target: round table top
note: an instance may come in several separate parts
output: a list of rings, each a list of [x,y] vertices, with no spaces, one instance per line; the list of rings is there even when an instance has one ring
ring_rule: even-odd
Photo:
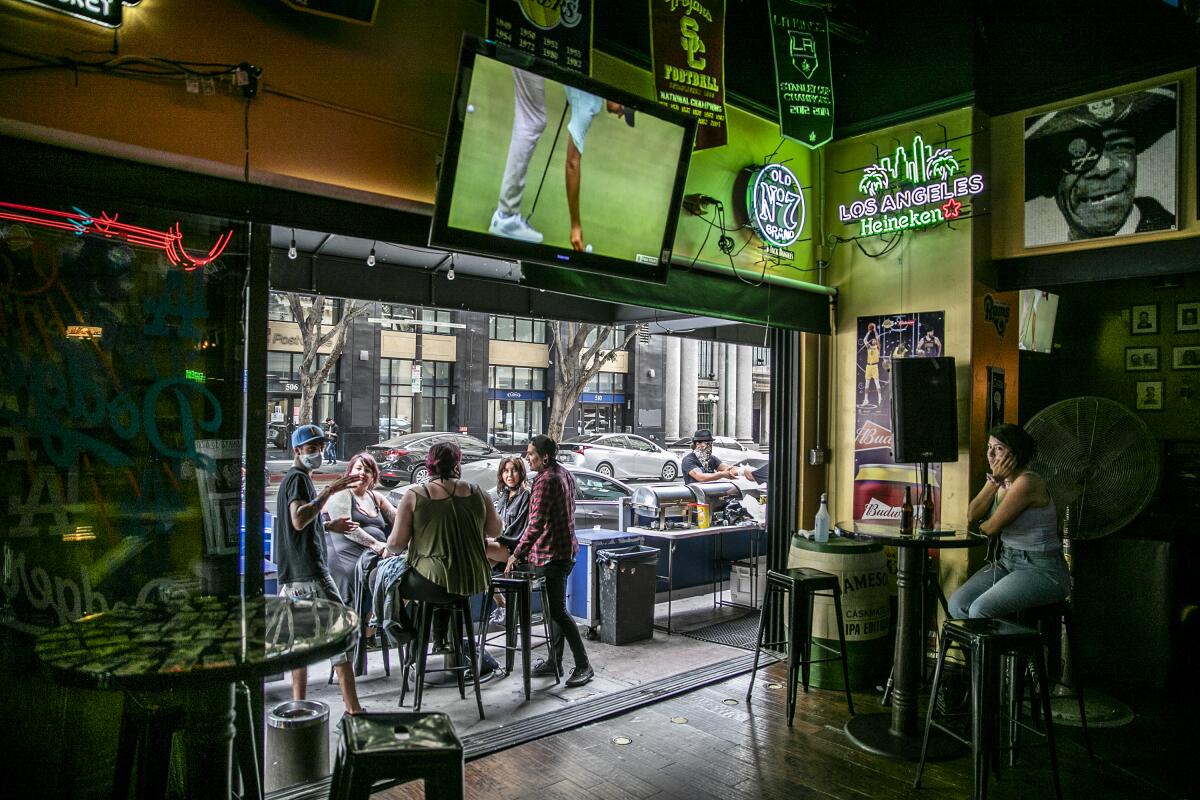
[[[301,667],[345,650],[358,627],[357,614],[341,604],[321,599],[301,600],[273,596],[245,599],[238,597],[199,597],[116,609],[71,621],[40,636],[34,652],[61,682],[96,688],[148,689],[177,687],[189,684],[238,681]]]
[[[985,535],[969,532],[966,528],[956,529],[941,528],[933,531],[915,531],[910,534],[901,534],[898,523],[854,521],[837,522],[836,527],[841,535],[856,538],[862,538],[885,543],[890,546],[909,547],[919,547],[930,549],[964,548],[984,545],[988,540]]]

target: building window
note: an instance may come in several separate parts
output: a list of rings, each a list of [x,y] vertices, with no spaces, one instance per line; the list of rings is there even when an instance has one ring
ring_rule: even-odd
[[[269,296],[268,317],[269,321],[296,322],[293,316],[288,294],[280,292],[271,292]],[[342,300],[335,298],[325,298],[322,314],[322,323],[326,325],[334,324],[335,319],[339,319],[342,307]],[[308,295],[301,295],[299,299],[302,308],[307,312],[312,306],[314,298]]]
[[[489,371],[489,386],[495,389],[544,390],[546,370],[537,368],[502,366],[490,366]]]
[[[623,347],[625,342],[626,332],[625,326],[618,325],[611,328],[605,336],[603,341],[602,348],[610,350],[615,350]],[[599,330],[591,330],[585,339],[585,347],[590,347],[596,340]]]
[[[625,375],[621,373],[609,373],[603,372],[597,374],[585,384],[584,393],[601,394],[623,394],[625,386]]]
[[[494,399],[489,404],[489,441],[496,446],[515,446],[524,445],[533,436],[544,432],[545,401],[536,400],[508,400]]]
[[[546,382],[546,369],[537,368],[494,365],[489,368],[489,387],[493,390],[488,412],[489,440],[496,446],[516,446],[525,444],[532,436],[544,432],[546,407],[543,394]],[[514,397],[496,396],[506,391],[518,396]]]
[[[381,440],[411,432],[413,415],[412,362],[408,359],[382,358],[380,364],[379,436]]]
[[[410,306],[382,304],[380,309],[382,318],[398,320],[393,323],[382,323],[380,327],[384,330],[399,331],[412,331],[413,327],[402,320],[414,320],[417,316],[417,309]]]
[[[697,345],[697,365],[699,377],[704,378],[712,379],[717,376],[717,372],[715,360],[715,343],[708,341],[700,341]]]
[[[490,316],[489,321],[489,337],[493,340],[538,343],[546,343],[546,325],[544,321],[527,318],[496,316]]]
[[[282,385],[286,383],[298,384],[299,366],[303,358],[302,353],[268,351],[267,372],[268,396],[278,396]],[[313,400],[313,414],[315,420],[321,421],[334,416],[335,406],[337,364],[321,384]],[[291,393],[295,400],[291,405],[293,415],[299,415],[299,397]],[[328,359],[327,355],[318,355],[316,369],[322,368]],[[309,421],[293,418],[294,423],[303,424]]]
[[[697,409],[697,428],[700,430],[713,430],[713,424],[714,410],[716,405],[715,401],[711,402],[704,399],[699,399]]]
[[[421,393],[418,416],[422,431],[448,431],[448,426],[452,373],[452,364],[447,362],[424,361],[421,368]]]

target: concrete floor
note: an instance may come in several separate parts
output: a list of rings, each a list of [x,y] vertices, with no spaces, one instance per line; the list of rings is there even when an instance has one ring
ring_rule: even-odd
[[[569,689],[549,678],[533,678],[531,698],[525,701],[518,657],[513,674],[498,673],[480,685],[486,718],[480,721],[470,685],[465,700],[459,698],[456,683],[426,687],[422,711],[436,710],[449,714],[460,737],[497,728],[517,720],[556,711],[572,703],[633,687],[643,683],[723,661],[748,652],[735,648],[691,639],[678,632],[745,615],[746,610],[724,606],[714,609],[711,593],[673,601],[672,636],[656,629],[651,640],[619,646],[584,640],[597,677],[584,687]],[[401,684],[396,653],[392,651],[392,675],[384,676],[381,651],[371,651],[368,658],[368,673],[355,681],[361,703],[367,711],[397,711]],[[327,664],[310,666],[307,699],[322,701],[330,708],[330,723],[328,733],[330,758],[335,754],[339,723],[344,710],[338,685],[327,683],[329,671]],[[265,684],[265,705],[268,710],[292,698],[289,676]],[[270,735],[265,736],[266,791],[282,788],[272,780],[271,765],[281,754],[272,751],[274,743]],[[665,624],[666,603],[657,604],[657,622]],[[411,710],[412,695],[411,688],[405,699],[405,710]],[[545,653],[544,648],[534,650],[534,661]],[[568,672],[572,667],[569,652],[565,659]],[[429,668],[436,666],[436,658],[431,656]],[[495,654],[503,666],[502,652]]]

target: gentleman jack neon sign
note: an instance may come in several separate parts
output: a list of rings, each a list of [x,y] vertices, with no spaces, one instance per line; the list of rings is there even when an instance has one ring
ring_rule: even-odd
[[[844,224],[858,222],[860,237],[924,227],[961,217],[964,202],[959,199],[979,194],[984,190],[983,176],[977,173],[959,174],[962,168],[949,148],[936,148],[925,143],[919,134],[913,138],[911,148],[897,147],[893,154],[865,168],[858,189],[866,198],[838,207],[839,218]]]

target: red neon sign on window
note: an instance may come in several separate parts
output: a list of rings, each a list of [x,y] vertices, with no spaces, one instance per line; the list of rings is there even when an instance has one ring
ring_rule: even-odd
[[[0,202],[0,218],[28,224],[67,231],[79,236],[91,235],[163,250],[171,263],[188,271],[207,265],[218,258],[227,246],[232,237],[232,229],[219,236],[216,242],[204,256],[195,256],[185,250],[182,244],[182,235],[179,222],[164,232],[119,222],[116,214],[110,215],[104,210],[96,217],[78,208],[73,208],[73,213],[8,203]]]

